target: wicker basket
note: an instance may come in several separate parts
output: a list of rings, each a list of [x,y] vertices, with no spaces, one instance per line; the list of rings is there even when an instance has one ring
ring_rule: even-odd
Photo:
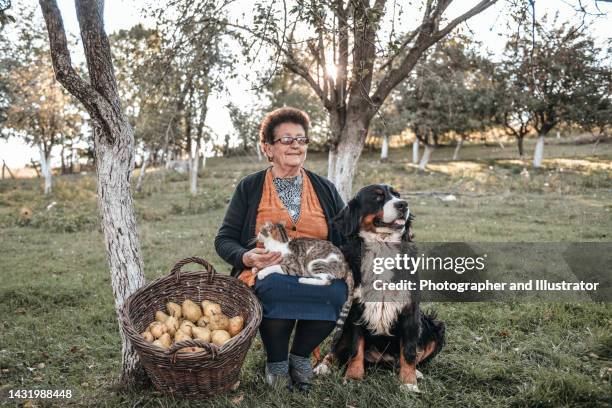
[[[259,301],[251,290],[242,282],[232,277],[218,274],[212,265],[202,259],[193,257],[181,260],[173,268],[170,275],[158,279],[142,287],[129,297],[124,306],[121,320],[123,329],[137,352],[146,371],[157,389],[164,392],[190,398],[202,398],[218,394],[228,390],[237,383],[242,365],[262,318],[262,310]],[[241,315],[245,321],[245,326],[239,334],[220,347],[197,340],[182,341],[165,350],[146,342],[140,335],[155,318],[155,311],[165,310],[165,305],[169,300],[181,304],[187,298],[199,303],[205,299],[220,303],[223,313],[230,317]],[[205,271],[181,272],[181,268],[188,263],[196,263],[206,267]],[[205,351],[194,353],[176,352],[182,348],[191,346],[202,347]]]

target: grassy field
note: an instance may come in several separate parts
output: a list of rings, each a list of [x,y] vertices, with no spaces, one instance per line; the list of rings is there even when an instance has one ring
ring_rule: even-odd
[[[400,393],[396,375],[385,370],[375,370],[362,382],[343,385],[340,371],[318,381],[310,395],[279,393],[268,390],[263,382],[264,351],[257,337],[244,365],[239,390],[201,403],[178,401],[147,389],[125,394],[112,387],[120,368],[120,342],[102,236],[98,228],[94,178],[91,174],[57,177],[53,196],[42,197],[39,179],[0,181],[0,385],[0,403],[13,404],[4,399],[10,389],[71,389],[74,396],[69,404],[85,406],[185,406],[278,407],[291,406],[348,407],[450,406],[465,407],[545,407],[610,406],[612,395],[612,306],[598,303],[546,304],[446,303],[433,305],[447,325],[447,348],[423,371],[422,396]],[[389,182],[405,193],[440,191],[458,193],[457,201],[445,202],[433,195],[406,195],[416,216],[415,231],[418,241],[611,241],[612,226],[612,144],[601,144],[594,154],[591,146],[547,145],[545,169],[531,170],[529,178],[520,175],[523,165],[515,159],[514,146],[501,151],[499,147],[466,146],[459,162],[450,162],[451,148],[436,150],[430,170],[421,173],[409,163],[409,150],[392,150],[389,163],[379,164],[376,152],[365,153],[360,162],[355,187],[375,182]],[[143,192],[135,197],[147,281],[167,274],[175,261],[187,256],[202,256],[226,274],[230,269],[214,252],[213,240],[233,188],[241,177],[265,165],[249,158],[209,160],[200,180],[201,194],[195,198],[189,197],[186,176],[155,171],[147,175]],[[307,167],[325,175],[325,156],[312,154],[307,161]],[[25,205],[34,211],[30,221],[23,220],[18,213]]]

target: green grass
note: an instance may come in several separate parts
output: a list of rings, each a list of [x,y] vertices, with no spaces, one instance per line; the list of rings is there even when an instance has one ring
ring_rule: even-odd
[[[85,406],[266,406],[367,407],[431,406],[542,407],[610,406],[612,367],[611,305],[594,303],[548,304],[446,303],[433,305],[447,325],[447,347],[424,371],[425,379],[420,384],[422,396],[401,394],[396,374],[377,368],[362,382],[343,385],[340,371],[318,381],[309,396],[270,391],[263,383],[262,370],[265,358],[260,339],[256,337],[242,371],[239,390],[199,403],[179,401],[150,390],[125,393],[112,387],[120,368],[120,341],[102,235],[98,229],[94,178],[90,175],[57,177],[53,196],[42,197],[39,180],[0,181],[0,369],[0,399],[11,389],[72,389],[74,396],[70,404]],[[431,171],[419,172],[407,161],[411,153],[406,149],[391,151],[390,163],[379,164],[376,152],[365,153],[360,162],[355,187],[374,182],[388,182],[404,193],[419,191],[446,191],[459,193],[457,202],[444,202],[434,195],[406,195],[416,216],[415,229],[418,241],[609,241],[612,228],[612,145],[603,143],[594,154],[590,146],[548,145],[544,170],[530,170],[529,181],[519,175],[524,166],[514,161],[514,147],[465,146],[458,166],[451,162],[452,148],[434,151]],[[187,176],[156,171],[148,174],[144,189],[135,199],[147,281],[167,274],[175,261],[188,256],[202,256],[226,274],[230,269],[214,252],[213,240],[233,188],[241,177],[264,166],[249,158],[209,160],[199,182],[203,193],[194,199],[187,194]],[[309,168],[325,175],[325,156],[312,153],[307,162]],[[19,217],[21,207],[31,207],[34,215],[29,222]],[[58,203],[47,212],[46,207],[54,201]]]

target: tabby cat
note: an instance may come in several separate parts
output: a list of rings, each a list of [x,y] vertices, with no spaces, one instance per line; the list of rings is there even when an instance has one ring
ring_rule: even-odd
[[[347,316],[352,302],[354,285],[352,272],[341,251],[329,241],[303,237],[290,239],[283,224],[276,224],[269,222],[265,222],[257,236],[257,240],[262,243],[267,250],[280,252],[283,256],[280,264],[269,266],[258,271],[257,278],[261,280],[274,273],[300,277],[299,282],[304,284],[319,285],[330,285],[334,279],[342,279],[346,282],[348,289],[348,296],[338,320],[338,325],[342,324]]]

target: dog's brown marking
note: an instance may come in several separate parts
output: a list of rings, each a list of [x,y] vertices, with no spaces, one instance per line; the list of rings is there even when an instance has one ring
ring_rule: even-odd
[[[436,342],[434,341],[430,341],[423,349],[419,350],[417,350],[417,364],[426,359],[429,355],[433,353],[436,347]]]
[[[405,360],[404,355],[403,344],[400,344],[400,374],[399,372],[400,381],[404,384],[417,384],[416,371],[416,362],[412,363],[409,363]]]
[[[313,360],[314,358],[314,363],[315,365],[319,363],[321,360],[321,355],[320,346],[318,346],[313,350],[312,354]]]
[[[365,375],[364,363],[365,337],[360,337],[358,341],[357,352],[355,356],[350,359],[345,376],[346,379],[354,379],[359,380],[363,379]]]
[[[364,231],[372,232],[376,232],[375,226],[373,224],[375,218],[383,218],[383,214],[381,210],[380,212],[379,212],[375,214],[369,214],[363,217],[361,225],[361,230]]]

